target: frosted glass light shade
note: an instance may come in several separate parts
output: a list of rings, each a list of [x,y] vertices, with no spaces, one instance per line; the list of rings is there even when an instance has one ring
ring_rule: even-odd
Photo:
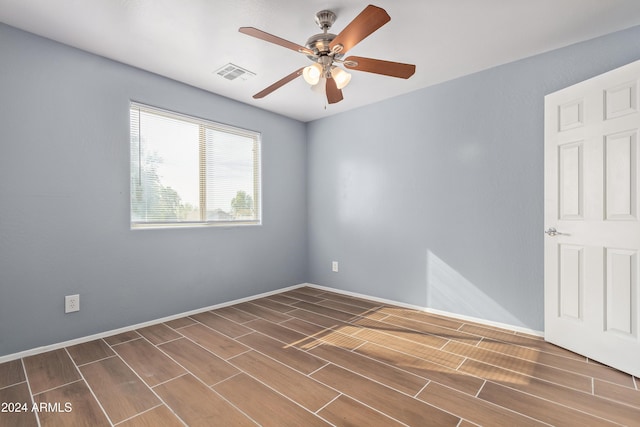
[[[311,85],[316,85],[319,81],[320,77],[322,73],[322,67],[316,63],[312,65],[304,68],[303,73],[303,77],[306,82]]]
[[[314,93],[325,94],[326,82],[326,78],[324,77],[320,77],[318,84],[311,86],[310,87],[310,88]]]
[[[331,70],[331,74],[336,83],[337,88],[340,89],[344,88],[350,81],[351,75],[342,69],[337,67],[335,67]]]

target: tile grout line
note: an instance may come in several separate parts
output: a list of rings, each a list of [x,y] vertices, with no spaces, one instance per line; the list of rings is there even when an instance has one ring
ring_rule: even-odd
[[[229,359],[229,363],[239,370],[239,373],[235,375],[220,382],[220,383],[225,381],[240,374],[243,374],[262,384],[271,390],[275,393],[290,401],[310,413],[315,414],[311,409],[305,407],[299,403],[290,398],[274,388],[270,385],[256,377],[252,374],[242,369],[234,364],[232,360],[231,360],[241,355],[237,355]],[[257,350],[258,349],[251,348],[250,351],[253,351],[276,362],[281,364],[286,367],[320,384],[324,385],[324,384],[310,377],[311,373],[309,374],[305,374],[283,363],[278,361],[263,353]],[[327,365],[325,365],[322,367],[313,372],[315,372],[320,369]],[[331,400],[332,402],[335,398]],[[325,404],[323,407],[327,405]]]
[[[119,342],[113,344],[109,344],[105,339],[105,341],[111,348],[116,347],[123,344],[129,343],[136,340],[143,338],[140,334],[137,335],[139,336],[125,341]]]
[[[203,323],[195,319],[191,318],[197,324],[199,324],[208,328],[217,333],[225,336],[226,337],[237,341],[237,338],[240,338],[250,334],[254,332],[253,328],[250,332],[249,332],[233,337],[223,332]],[[244,325],[227,318],[223,316],[215,314],[220,317],[221,317],[225,320],[227,320],[232,322],[240,326],[242,326],[246,328],[251,329]],[[211,312],[214,314],[213,312],[216,310],[211,310],[207,312]],[[251,320],[255,320],[257,319],[253,319]],[[188,326],[192,326],[194,325],[190,325]]]
[[[482,385],[476,394],[473,398],[478,400],[483,403],[488,405],[497,407],[502,409],[510,413],[516,414],[520,416],[534,421],[539,424],[543,424],[547,426],[553,427],[552,425],[544,421],[538,419],[526,414],[524,414],[508,407],[503,406],[497,403],[478,397],[481,391],[485,384],[489,382],[500,385],[499,383],[495,383],[489,380],[485,379]],[[475,425],[480,425],[464,417],[460,417],[462,421],[463,419]],[[442,386],[451,390],[456,391],[455,389],[447,385],[439,384]]]
[[[311,410],[305,407],[272,387],[268,384],[237,366],[231,362],[227,362],[233,365],[239,372],[224,380],[218,382],[216,385],[218,385],[231,379],[239,375],[245,375],[249,377],[258,382],[282,397],[287,400],[298,406],[304,410],[312,414],[317,415]],[[230,401],[218,391],[214,389],[215,386],[208,387],[231,405],[258,425],[262,425],[256,421]],[[321,416],[320,418],[324,420]]]
[[[465,357],[467,359],[484,364],[492,367],[511,372],[530,378],[533,378],[543,382],[553,384],[560,387],[567,389],[573,392],[580,393],[588,395],[593,395],[591,393],[584,391],[568,386],[564,384],[557,383],[547,379],[534,376],[521,372],[501,366],[482,360],[476,359],[472,357]],[[576,374],[592,380],[594,378],[581,374]],[[597,394],[593,396],[601,399],[605,399]],[[570,371],[566,371],[566,372],[574,373]]]
[[[152,386],[148,385],[140,376],[141,381],[143,381],[145,386],[146,386],[150,389],[153,390],[157,387],[164,385],[170,382],[183,377],[192,373],[188,371],[185,371],[185,372],[179,375],[161,382]],[[127,365],[129,368],[133,370],[129,365]]]
[[[374,314],[383,307],[382,306],[376,307],[362,307],[347,303],[335,300],[329,299],[323,299],[325,300],[318,301],[314,303],[309,303],[328,309],[339,311],[350,315],[364,317],[362,318],[367,318],[367,315]],[[333,307],[332,304],[341,304],[350,307],[344,307],[344,309]],[[349,311],[345,311],[346,308],[352,309],[358,313],[354,313]],[[388,317],[389,315],[385,313],[385,317]]]
[[[462,332],[480,337],[481,341],[494,340],[501,343],[518,348],[521,348],[539,352],[540,353],[562,358],[570,361],[584,363],[586,364],[586,359],[582,360],[547,351],[533,345],[526,345],[510,342],[505,339],[476,334],[471,332],[461,331]],[[547,343],[547,341],[541,340],[535,340],[525,335],[521,335],[516,333],[512,334],[511,332],[500,329],[492,329],[483,325],[479,325],[466,323],[460,327],[469,326],[484,329],[491,331],[502,333],[506,335],[512,335],[516,337],[522,338],[536,342],[540,342]],[[498,353],[513,357],[518,357],[516,356],[512,356],[506,353],[498,352]],[[554,365],[546,365],[550,367]]]
[[[72,356],[71,358],[72,360],[78,369],[81,367],[87,366],[87,365],[106,360],[110,358],[115,357],[116,353],[114,351],[113,354],[99,359],[94,360],[84,363],[80,364],[76,363]],[[112,352],[113,350],[109,347]],[[107,345],[109,344],[104,343]]]
[[[155,346],[163,345],[166,344],[177,341],[178,340],[185,338],[183,335],[180,335],[179,337],[167,340],[167,341],[160,342],[156,344],[152,343],[151,344]]]
[[[579,372],[561,367],[540,362],[520,357],[510,354],[483,347],[478,347],[481,350],[501,355],[506,357],[533,364],[543,366],[578,376],[593,380],[594,378],[604,382],[625,387],[624,385],[612,381],[608,379],[601,378],[597,378],[590,374]],[[504,369],[542,380],[570,388],[569,386],[539,377],[534,376],[507,368],[502,368]],[[466,358],[484,363],[488,363],[481,360],[466,356]],[[475,347],[477,346],[473,345],[456,341],[457,342],[471,347]],[[575,360],[576,363],[585,363],[580,361]],[[505,344],[517,346],[515,344],[505,343]],[[544,353],[548,355],[552,353]],[[592,365],[584,365],[588,367]],[[535,351],[535,349],[530,348],[530,349]]]
[[[359,353],[356,351],[368,343],[370,342],[361,338],[362,343],[349,350],[349,352],[361,355],[361,356],[369,358],[371,360],[375,360],[361,353]],[[379,361],[377,362],[382,363],[388,366],[394,366]]]
[[[208,387],[209,389],[217,395],[224,401],[239,412],[241,414],[258,426],[261,426],[261,424],[240,408],[217,391],[210,387]]]
[[[177,332],[179,332],[180,329],[183,329],[192,326],[200,322],[193,321],[191,318],[187,316],[188,319],[192,320],[194,323],[189,324],[178,327],[169,326],[168,324],[169,322],[162,323],[171,329]]]
[[[441,346],[436,349],[444,351],[444,349],[448,344],[452,343],[452,339],[448,338]]]
[[[158,408],[165,406],[166,405],[162,402],[161,402],[156,405],[130,417],[122,420],[117,423],[113,424],[114,427],[120,425],[133,419],[139,416],[152,411]]]
[[[432,327],[445,329],[454,332],[459,332],[474,338],[483,338],[483,336],[471,333],[465,331],[459,330],[464,324],[458,329],[454,329],[432,323],[419,321],[411,318],[394,315],[388,315],[380,322],[385,323],[395,327],[401,327],[404,329],[417,332],[423,335],[427,335],[436,337],[444,339],[440,334],[431,332],[424,331],[410,327],[406,326],[399,326],[393,323],[384,320],[394,317],[421,324],[427,325]],[[453,341],[462,342],[451,338],[448,338],[448,341]]]
[[[417,374],[406,370],[402,368],[377,359],[371,357],[365,354],[355,351],[359,348],[371,342],[366,340],[362,340],[363,342],[355,348],[347,351],[384,366],[392,368],[406,374],[427,381],[413,397],[420,393],[432,380],[423,376]],[[364,377],[372,381],[379,382],[374,379],[358,373],[346,367],[337,364],[333,362],[323,358],[320,356],[313,355],[318,358],[319,358],[328,362],[327,364],[333,364],[347,370]],[[379,383],[394,390],[400,392],[404,393],[389,385]],[[409,395],[408,393],[405,394]]]
[[[296,369],[288,365],[283,363],[267,354],[264,353],[255,348],[248,347],[253,351],[276,362],[281,364],[286,367],[303,375],[310,379],[319,383],[337,392],[338,396],[323,406],[323,408],[327,406],[332,402],[336,400],[339,396],[344,394],[330,386],[316,380],[312,375],[329,365],[333,363],[324,359],[320,358],[318,359],[323,360],[328,363],[326,363],[322,366],[307,374],[299,371]],[[243,373],[248,376],[261,383],[278,394],[309,412],[310,412],[318,416],[317,412],[321,410],[322,408],[315,413],[289,398],[254,376],[248,372],[241,369],[235,365],[233,365]],[[348,396],[348,397],[373,410],[384,415],[385,416],[403,424],[406,425],[405,423],[402,423],[389,415],[367,405],[352,397]],[[277,341],[282,342],[259,331],[254,330],[254,332],[264,335],[268,337]],[[229,359],[229,363],[233,364],[232,360],[235,356]],[[302,350],[298,349],[310,355],[307,350]],[[355,375],[361,375],[357,373],[352,371]],[[392,388],[391,389],[397,392],[401,392]],[[262,318],[260,319],[268,321],[267,319]],[[372,381],[375,381],[366,377],[364,377]],[[386,385],[376,382],[386,387]],[[341,367],[345,370],[347,368]],[[322,327],[322,325],[316,325]],[[332,330],[328,328],[324,329]],[[321,416],[320,418],[324,420]]]
[[[81,378],[62,384],[41,391],[32,395],[35,397],[36,396],[42,395],[41,394],[56,390],[69,385],[85,380],[82,376]]]
[[[302,374],[316,381],[312,376],[314,374],[331,364],[331,362],[324,360],[326,359],[320,359],[326,362],[326,363],[318,368],[307,374]],[[254,349],[254,350],[263,355],[269,357],[269,356],[262,353]],[[296,370],[294,368],[290,367],[289,368]],[[276,358],[271,360],[276,360],[277,362]],[[277,361],[281,364],[282,362]],[[289,365],[284,365],[287,366]]]
[[[249,420],[253,422],[258,426],[262,425],[248,414],[241,409],[212,387],[206,386],[206,383],[205,385],[206,387],[221,398],[223,401],[227,402],[230,406],[234,408],[240,413],[246,417]],[[204,382],[198,377],[194,375],[195,378],[199,381],[204,384]],[[228,381],[231,377],[227,379]],[[222,381],[222,382],[226,381],[226,380]],[[243,371],[240,372],[243,373]],[[234,375],[235,376],[239,374]]]
[[[245,313],[250,314],[257,317],[257,319],[253,319],[249,321],[242,323],[237,322],[232,319],[227,319],[246,327],[246,323],[256,320],[260,319],[269,320],[264,317],[260,316],[259,316],[253,313],[246,311],[241,308],[237,309],[240,310]],[[261,305],[249,302],[246,304],[250,304],[264,310],[267,310],[268,312],[272,312],[276,314],[280,314],[285,315],[285,314]],[[279,320],[281,321],[277,322],[270,320],[273,323],[277,324],[284,321],[288,320],[292,317],[289,316],[289,319]],[[288,311],[294,311],[292,310],[294,309],[290,310]]]
[[[586,414],[588,416],[611,423],[620,425],[620,423],[593,413],[587,412],[576,407],[569,406],[569,405],[552,400],[546,397],[544,397],[530,393],[527,391],[519,390],[515,388],[496,382],[489,380],[485,380],[485,382],[490,382],[517,392],[545,401],[582,414]],[[517,413],[524,416],[531,418],[533,417],[527,415],[516,411],[509,408],[498,405],[499,406]],[[575,389],[571,389],[574,393],[577,392]],[[536,418],[533,419],[544,422]],[[622,404],[621,402],[617,402],[615,403]],[[588,393],[581,392],[588,395]],[[485,401],[491,403],[496,404],[492,402]],[[481,397],[480,399],[484,401]]]
[[[167,407],[176,418],[186,426],[189,425],[175,412],[171,406],[166,403],[156,392],[153,387],[148,384],[144,380],[127,362],[118,352],[113,349],[114,346],[107,343],[111,349],[115,354],[131,371],[142,383],[148,390],[152,392],[155,397],[166,407]],[[184,375],[181,375],[165,381],[155,385],[158,386],[180,377]],[[139,413],[133,417],[140,415]],[[123,344],[122,342],[118,344]],[[134,340],[130,340],[129,342]]]
[[[172,361],[185,370],[185,374],[175,377],[164,382],[166,383],[186,375],[190,375],[207,388],[213,392],[243,415],[253,422],[257,425],[261,425],[259,423],[246,413],[213,388],[214,385],[210,386],[206,383],[197,375],[185,366],[180,363],[174,358],[157,345],[150,342],[150,344]],[[245,372],[237,367],[235,368],[241,371],[224,380],[218,382],[218,384],[238,375]],[[158,396],[162,402],[174,412],[174,415],[178,416],[171,407]],[[205,350],[217,357],[218,356],[206,349]],[[182,421],[182,418],[177,417]],[[160,385],[158,383],[155,387]],[[224,360],[221,357],[220,360]],[[225,363],[229,363],[226,360]]]
[[[338,391],[338,395],[323,405],[314,412],[313,413],[319,416],[319,414],[317,414],[334,402],[342,396],[344,395],[343,393],[339,392]]]
[[[524,345],[513,343],[501,338],[497,338],[486,335],[482,335],[472,332],[465,331],[460,329],[466,326],[478,328],[503,334],[526,339],[536,342],[549,343],[543,339],[539,339],[531,338],[525,334],[518,333],[518,331],[510,331],[499,328],[495,328],[485,325],[470,323],[465,323],[456,330],[464,333],[477,336],[481,338],[493,340],[516,347],[532,350],[562,358],[583,363],[587,363],[588,359],[583,357],[579,359],[570,357],[556,353],[546,351],[535,346]]]
[[[429,379],[425,379],[427,380],[423,387],[412,397],[415,399],[420,400],[417,396],[425,390],[428,385],[433,381]]]
[[[476,398],[480,399],[479,396],[482,390],[486,384],[488,380],[485,379],[480,387],[474,396]],[[482,400],[484,400],[483,398]]]
[[[454,329],[442,326],[432,323],[424,322],[410,318],[387,314],[384,319],[391,317],[398,317],[406,320],[413,321],[439,328],[447,329],[460,332],[466,335],[482,339],[484,337],[482,336],[464,331],[458,330],[467,324],[463,323],[458,329]],[[426,335],[441,338],[439,335],[405,326],[399,326],[389,322],[385,322],[384,320],[376,319],[372,319],[395,327],[401,327],[410,331],[416,332],[422,335]],[[362,319],[366,317],[356,315],[356,317],[344,322],[354,326],[360,326],[354,323],[354,321]],[[332,309],[351,316],[353,313],[347,313],[338,309]],[[310,303],[308,304],[316,305],[320,307],[327,308],[315,303]],[[426,345],[418,342],[417,343],[428,347],[435,348],[435,347]],[[323,314],[312,312],[312,313],[330,317]]]
[[[343,334],[337,331],[334,331],[329,328],[320,325],[316,325],[312,323],[304,321],[301,319],[295,317],[291,317],[293,318],[288,320],[297,320],[305,322],[325,329],[321,331],[317,332],[310,335],[303,333],[286,325],[280,324],[275,324],[290,330],[301,335],[305,336],[305,339],[312,339],[319,342],[319,344],[309,349],[305,349],[304,351],[307,351],[316,347],[319,345],[326,344],[321,338],[317,338],[320,334],[324,334],[330,330],[334,333],[341,334],[346,337],[350,337],[350,335]],[[304,340],[295,341],[296,343]],[[270,338],[277,339],[272,337]]]
[[[350,326],[359,327],[358,331],[352,334],[344,334],[348,337],[356,338],[366,342],[363,345],[367,343],[381,347],[391,351],[397,352],[401,354],[425,361],[426,362],[434,364],[453,371],[456,371],[452,368],[447,366],[431,360],[416,356],[416,355],[395,349],[378,343],[372,342],[366,339],[359,337],[358,335],[362,330],[369,329],[358,325],[354,325],[350,324]],[[316,326],[324,328],[331,331],[341,333],[331,328],[328,328],[318,324],[311,322],[307,322]],[[409,341],[414,343],[416,342],[400,338],[390,335],[389,336],[399,340]],[[432,348],[438,350],[440,349],[428,346],[424,347]],[[474,376],[465,373],[465,375]],[[383,334],[385,332],[379,332]]]
[[[398,340],[410,342],[430,349],[441,351],[441,352],[460,357],[463,359],[456,367],[448,366],[428,359],[420,358],[422,359],[441,366],[454,370],[454,371],[458,369],[466,359],[466,357],[450,351],[443,349],[445,345],[440,348],[435,347],[415,341],[401,337],[394,336],[383,331],[375,331],[379,333],[383,334]],[[360,330],[356,334],[365,329],[371,329],[369,328],[364,328],[360,327]],[[466,345],[470,345],[459,341],[455,341]],[[452,341],[453,340],[448,340],[447,344]],[[408,329],[409,331],[413,331],[412,329]],[[419,333],[421,331],[415,331]],[[365,340],[365,341],[369,342],[369,340]],[[412,355],[408,353],[404,354]],[[382,347],[389,348],[384,346]],[[394,350],[390,348],[388,349]]]
[[[29,396],[31,401],[31,405],[34,405],[35,403],[34,397],[26,368],[25,364],[24,363],[24,358],[20,358],[20,362],[25,377],[25,381],[27,385]],[[39,412],[36,411],[35,416],[38,427],[41,427],[41,422],[39,416]]]
[[[340,396],[344,396],[357,402],[362,405],[395,421],[403,425],[408,426],[407,424],[386,413],[359,400],[354,397],[344,393],[337,389],[327,384],[317,381],[322,384],[328,388],[335,391],[339,395],[330,402],[330,403],[334,401],[340,397]],[[347,368],[341,367],[343,369],[348,370]],[[357,373],[350,371],[357,375]],[[338,366],[337,364],[333,366]],[[324,406],[325,408],[328,404]],[[395,391],[395,389],[391,389]]]
[[[328,361],[327,365],[323,366],[323,368],[329,365],[332,365],[347,371],[357,376],[359,376],[377,384],[393,391],[401,394],[412,399],[416,399],[412,395],[404,391],[398,390],[391,386],[357,372],[347,367]],[[315,373],[319,370],[317,370],[313,373]],[[422,377],[419,378],[423,379]],[[321,359],[324,360],[326,359]],[[422,402],[425,403],[427,402]],[[432,406],[434,405],[429,405]]]
[[[377,359],[371,357],[365,354],[360,353],[356,352],[357,348],[369,343],[370,344],[378,345],[380,344],[372,343],[365,339],[360,338],[350,335],[345,335],[348,337],[357,338],[364,342],[353,349],[349,350],[348,351],[358,355],[374,362],[396,369],[409,375],[414,376],[421,379],[426,381],[425,385],[421,388],[423,389],[431,380],[415,373],[411,372]],[[327,362],[325,365],[308,374],[309,377],[321,369],[331,364],[338,366],[344,369],[348,370],[353,373],[364,377],[371,381],[373,381],[398,392],[403,393],[409,396],[409,394],[390,386],[382,383],[374,379],[358,373],[344,366],[338,365],[333,362],[308,352],[308,350],[302,350],[318,358]],[[281,341],[267,335],[263,334],[277,341]],[[395,351],[397,351],[384,346],[381,346],[382,347]],[[467,359],[464,358],[460,365]],[[418,358],[415,356],[410,354],[407,355]],[[326,343],[322,343],[317,346],[325,344]],[[440,365],[434,362],[430,362],[438,365]],[[457,369],[449,368],[455,371]],[[426,359],[419,358],[418,359],[424,360]],[[332,330],[328,328],[324,329]],[[363,327],[358,327],[361,329]],[[465,375],[469,374],[463,373]],[[257,331],[255,332],[262,333]],[[399,352],[405,354],[405,353]]]
[[[243,351],[242,352],[229,357],[226,359],[221,359],[229,363],[229,360],[248,353],[254,350],[252,348],[245,345],[246,348],[247,346],[247,350]],[[206,347],[205,350],[207,350]],[[244,345],[243,343],[242,345]],[[208,351],[210,351],[209,349]],[[220,357],[219,355],[218,357]]]
[[[227,338],[233,340],[237,344],[247,347],[247,350],[227,358],[226,359],[221,356],[216,354],[212,351],[200,344],[190,337],[187,336],[176,330],[176,332],[180,333],[183,338],[188,340],[197,346],[223,360],[227,362],[232,358],[233,358],[251,351],[251,348],[241,343],[234,338],[229,337],[214,329],[202,324],[198,322],[201,325]],[[189,326],[194,326],[193,324]]]
[[[234,322],[239,324],[243,326],[247,326],[245,324],[255,320],[258,319],[250,319],[243,322],[236,321],[230,317],[229,317],[223,313],[214,313],[218,310],[210,310],[208,311],[218,315],[226,320]],[[236,311],[240,312],[240,314],[244,314],[253,316],[255,317],[256,316],[251,313],[247,312],[241,309],[233,307],[234,306],[223,307],[225,308],[232,308]]]
[[[83,374],[69,352],[66,346],[64,349],[67,355],[73,364],[76,370],[80,376],[82,381],[89,391],[91,395],[105,416],[110,425],[113,427],[114,425],[113,421],[95,394],[92,388],[86,380]]]
[[[236,367],[236,369],[239,371],[228,377],[216,382],[215,384],[209,385],[204,385],[212,390],[219,385],[243,374],[247,375],[248,374],[244,371]],[[196,376],[195,374],[190,372],[195,378]],[[201,382],[204,384],[202,380]]]
[[[26,378],[25,380],[10,384],[3,387],[0,387],[0,391],[2,391],[9,388],[14,387],[21,384],[26,383],[28,383],[27,382]],[[21,360],[20,358],[19,360]]]

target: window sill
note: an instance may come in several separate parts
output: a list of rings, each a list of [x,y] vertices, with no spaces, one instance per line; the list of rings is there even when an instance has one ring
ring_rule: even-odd
[[[166,223],[131,223],[131,230],[165,229],[199,228],[229,228],[253,226],[262,226],[262,221],[225,221],[223,222],[188,222]]]

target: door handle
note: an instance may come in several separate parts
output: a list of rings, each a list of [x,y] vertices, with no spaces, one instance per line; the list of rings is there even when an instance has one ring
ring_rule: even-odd
[[[551,227],[544,231],[544,233],[552,237],[560,234],[563,234],[559,232],[553,227]]]

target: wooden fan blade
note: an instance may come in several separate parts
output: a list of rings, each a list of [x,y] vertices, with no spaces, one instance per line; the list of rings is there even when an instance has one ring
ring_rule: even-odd
[[[302,53],[309,55],[316,55],[313,51],[305,47],[260,30],[253,27],[240,27],[239,32],[289,49]]]
[[[258,99],[262,98],[293,80],[301,75],[304,68],[304,66],[271,85],[260,92],[252,96],[254,99]]]
[[[415,73],[416,65],[381,60],[356,56],[352,56],[345,59],[344,66],[349,69],[385,75],[393,77],[408,79],[410,77]],[[348,61],[353,61],[357,63],[357,65],[350,65]]]
[[[326,93],[327,99],[329,104],[333,104],[339,102],[343,100],[343,95],[341,90],[337,88],[336,81],[332,78],[326,78]]]
[[[344,53],[353,47],[385,24],[390,21],[390,17],[384,9],[369,4],[362,12],[343,29],[329,45],[332,51],[338,44],[344,47],[339,52]]]

